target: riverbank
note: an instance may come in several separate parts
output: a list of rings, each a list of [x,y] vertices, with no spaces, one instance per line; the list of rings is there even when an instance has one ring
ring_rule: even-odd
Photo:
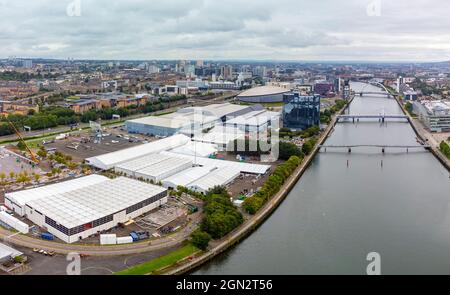
[[[274,212],[287,196],[311,163],[315,156],[320,150],[319,146],[323,144],[332,132],[337,122],[336,117],[344,113],[353,100],[354,96],[345,107],[336,114],[326,129],[321,135],[310,155],[306,156],[300,165],[289,178],[279,192],[274,196],[252,217],[246,221],[239,227],[222,239],[218,244],[208,251],[185,264],[169,270],[163,273],[167,275],[178,275],[187,273],[195,269],[244,239],[254,231]]]
[[[395,99],[405,115],[408,116],[409,121],[412,128],[419,139],[424,142],[428,142],[430,145],[430,151],[446,169],[450,172],[450,160],[445,157],[441,152],[438,145],[433,144],[428,135],[426,130],[417,124],[421,124],[421,123],[411,116],[404,106],[402,102],[399,98],[398,96],[394,96]]]

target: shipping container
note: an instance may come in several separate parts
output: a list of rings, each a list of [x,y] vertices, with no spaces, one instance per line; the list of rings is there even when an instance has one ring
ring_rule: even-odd
[[[46,240],[50,240],[50,241],[54,240],[54,235],[50,233],[42,233],[41,236],[42,239]]]
[[[115,234],[103,234],[105,235],[100,235],[100,244],[103,245],[113,245],[117,244],[117,238]]]
[[[130,236],[133,240],[133,242],[135,242],[139,241],[139,237],[135,232],[131,232],[130,235]]]
[[[127,237],[118,237],[117,240],[117,244],[126,244],[133,243],[134,239],[130,236]]]

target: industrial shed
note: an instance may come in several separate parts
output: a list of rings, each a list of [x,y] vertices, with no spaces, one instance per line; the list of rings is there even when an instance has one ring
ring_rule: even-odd
[[[206,157],[216,154],[218,151],[218,147],[215,145],[207,143],[197,142],[193,142],[191,141],[184,145],[171,150],[173,152],[179,154],[189,155],[193,156]]]
[[[185,158],[170,157],[165,160],[139,170],[135,171],[135,178],[140,179],[147,181],[152,181],[156,183],[164,179],[177,173],[192,167],[193,163],[191,159]]]
[[[238,129],[241,131],[248,133],[254,133],[263,132],[270,128],[271,122],[277,120],[279,121],[280,117],[280,113],[263,110],[261,111],[254,111],[227,121],[226,124],[227,127],[233,127]]]
[[[207,175],[195,181],[187,186],[191,190],[205,194],[211,189],[217,186],[226,186],[234,180],[240,175],[240,171],[234,168],[226,167],[216,169]]]
[[[175,148],[184,145],[190,141],[190,138],[181,134],[172,136],[153,142],[122,150],[86,159],[89,164],[95,167],[103,170],[107,170],[111,169],[120,164],[126,162],[151,154],[157,153]]]
[[[87,176],[67,181],[57,183],[44,186],[5,194],[5,205],[17,214],[21,216],[25,216],[25,205],[30,201],[46,197],[57,194],[59,194],[107,181],[109,179],[104,176],[94,174]]]
[[[162,181],[164,187],[170,189],[175,189],[179,186],[187,187],[191,183],[209,174],[212,170],[217,169],[214,167],[195,167],[188,169],[177,174],[171,176],[167,178]]]
[[[124,175],[135,178],[136,177],[135,172],[139,170],[166,160],[170,158],[171,157],[163,155],[157,154],[152,154],[127,162],[117,165],[114,169],[116,173],[121,173]]]
[[[231,127],[233,128],[228,128],[224,126],[217,126],[207,133],[201,133],[197,134],[193,137],[193,141],[212,144],[216,145],[220,151],[226,151],[229,144],[233,144],[235,140],[239,139],[243,139],[245,137],[245,133],[237,128]]]
[[[30,201],[26,206],[26,216],[33,222],[67,243],[73,243],[116,226],[120,223],[125,223],[162,205],[167,202],[167,190],[161,187],[142,182],[124,177],[120,177],[115,179],[88,186],[83,188],[70,191]]]
[[[256,174],[264,174],[272,167],[269,165],[257,164],[238,162],[233,161],[221,160],[207,158],[184,155],[165,151],[160,154],[174,157],[185,158],[189,159],[196,165],[210,167],[215,167],[220,168],[227,167],[240,171],[241,173]]]
[[[202,131],[200,130],[211,128],[219,121],[218,117],[205,114],[201,109],[191,108],[185,108],[177,112],[160,116],[152,116],[126,121],[125,125],[128,132],[148,135],[169,136],[179,133],[190,135],[196,132],[196,130]]]

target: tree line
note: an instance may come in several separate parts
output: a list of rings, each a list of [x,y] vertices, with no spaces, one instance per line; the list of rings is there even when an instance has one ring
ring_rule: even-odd
[[[443,140],[440,144],[440,149],[443,154],[449,159],[450,159],[450,146],[444,141]]]
[[[120,115],[122,118],[141,113],[145,114],[165,109],[170,107],[170,102],[186,99],[185,95],[171,98],[161,98],[157,101],[152,102],[148,102],[144,105],[138,106],[132,106],[121,108],[105,108],[98,110],[93,109],[81,114],[77,114],[67,107],[57,106],[42,107],[40,112],[36,114],[30,111],[28,115],[12,114],[8,115],[8,120],[15,125],[18,130],[22,130],[25,126],[29,126],[33,130],[40,130],[55,127],[61,125],[72,125],[80,123],[88,123],[89,121],[106,120],[111,120],[114,115]],[[8,123],[6,117],[2,116],[0,119],[0,136],[9,135],[13,134],[15,132]]]
[[[289,160],[282,164],[277,167],[272,175],[268,179],[261,189],[252,196],[246,199],[243,204],[243,208],[250,214],[254,214],[259,211],[262,206],[281,189],[282,186],[290,176],[300,164],[302,161],[304,159],[293,155]]]

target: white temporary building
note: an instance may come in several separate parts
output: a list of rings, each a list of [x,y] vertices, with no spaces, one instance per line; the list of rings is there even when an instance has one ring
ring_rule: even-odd
[[[165,160],[155,164],[136,171],[134,174],[137,179],[142,179],[148,181],[158,182],[164,179],[177,173],[192,167],[193,164],[191,159],[186,158],[170,157]]]
[[[240,175],[240,171],[236,169],[228,167],[223,167],[217,169],[213,171],[207,175],[195,181],[187,186],[191,190],[205,194],[208,191],[216,186],[224,186],[230,183]]]
[[[217,169],[214,167],[193,167],[183,171],[177,174],[171,176],[163,180],[162,183],[165,188],[175,189],[179,186],[187,187],[191,183],[209,174],[212,170]]]
[[[104,170],[109,170],[122,163],[130,161],[150,154],[157,153],[175,148],[183,145],[190,141],[190,138],[186,136],[181,134],[176,135],[172,136],[152,142],[145,144],[122,150],[86,159],[89,164],[97,168]]]
[[[25,205],[30,201],[49,196],[62,193],[92,185],[107,181],[108,181],[108,178],[104,176],[94,174],[92,175],[86,176],[66,181],[44,186],[39,187],[5,194],[5,205],[20,216],[24,216],[25,212]]]
[[[28,219],[67,243],[72,243],[110,229],[121,223],[125,223],[162,205],[167,202],[167,189],[124,177],[119,177],[111,180],[79,189],[34,200],[29,202],[26,207],[26,215]]]
[[[207,157],[215,154],[219,151],[216,145],[205,143],[191,141],[184,145],[171,150],[172,152],[180,154],[196,156],[201,157]]]
[[[159,154],[151,154],[146,156],[122,163],[116,166],[114,169],[116,173],[121,173],[127,176],[131,177],[135,177],[135,172],[146,167],[154,165],[158,163],[166,160],[170,158],[170,156],[167,156]]]
[[[214,159],[178,154],[171,152],[164,151],[160,154],[175,157],[185,158],[189,159],[196,165],[210,167],[216,167],[218,168],[229,167],[235,170],[239,170],[241,173],[258,174],[264,174],[270,169],[271,165],[256,164],[239,162],[223,160]]]
[[[212,144],[217,145],[218,149],[224,151],[230,143],[233,144],[235,140],[239,139],[243,139],[245,137],[245,133],[239,129],[233,127],[229,128],[222,126],[217,126],[207,133],[201,133],[194,135],[193,140],[199,142]]]
[[[13,228],[21,233],[26,234],[29,232],[29,226],[20,220],[8,214],[7,212],[1,211],[0,214],[0,221],[10,227]]]
[[[253,111],[243,115],[234,118],[227,121],[226,124],[227,127],[233,127],[238,128],[242,131],[247,132],[261,132],[265,131],[269,127],[272,120],[279,120],[281,114],[277,112],[272,112],[264,110],[260,110],[258,111]]]

